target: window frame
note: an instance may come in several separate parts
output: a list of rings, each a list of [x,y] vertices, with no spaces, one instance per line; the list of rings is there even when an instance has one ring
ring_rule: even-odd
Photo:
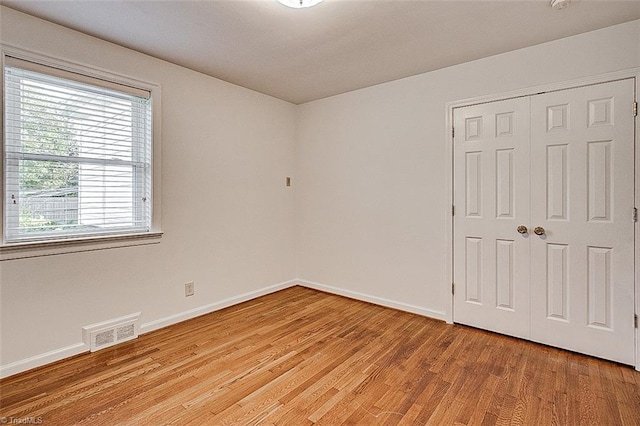
[[[0,261],[106,249],[159,243],[162,236],[161,225],[161,129],[160,121],[161,115],[161,88],[159,84],[151,83],[81,64],[53,58],[4,44],[0,44],[1,65],[0,82],[0,97],[2,120],[2,137],[0,157],[0,174],[1,178],[0,193],[1,200],[0,209],[2,220],[0,228]],[[152,115],[151,138],[151,169],[151,226],[149,232],[124,232],[116,234],[87,236],[74,236],[55,239],[43,239],[25,242],[6,242],[4,226],[6,218],[5,179],[4,163],[6,154],[5,147],[5,108],[4,73],[7,57],[30,62],[49,68],[91,79],[97,79],[109,84],[131,87],[150,92]]]

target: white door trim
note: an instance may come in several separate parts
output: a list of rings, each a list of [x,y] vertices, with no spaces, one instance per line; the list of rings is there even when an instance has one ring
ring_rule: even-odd
[[[452,135],[454,109],[462,107],[520,97],[602,83],[635,77],[635,92],[634,97],[637,103],[640,90],[640,67],[620,71],[592,76],[566,81],[525,88],[512,91],[453,101],[446,104],[445,129],[445,135],[447,158],[445,175],[448,192],[448,203],[445,210],[447,226],[445,228],[447,265],[446,274],[447,279],[445,283],[447,290],[451,288],[453,281],[453,220],[452,209],[454,201],[453,175],[454,171],[453,163],[454,159],[453,133]],[[635,299],[635,312],[640,316],[640,222],[635,223],[635,265],[635,281],[634,285]],[[640,200],[640,120],[636,116],[635,125],[635,149],[637,154],[635,161],[635,206],[639,208]],[[640,329],[636,328],[635,333],[635,369],[640,371]],[[452,291],[450,301],[446,310],[445,319],[447,323],[453,324],[454,297]]]

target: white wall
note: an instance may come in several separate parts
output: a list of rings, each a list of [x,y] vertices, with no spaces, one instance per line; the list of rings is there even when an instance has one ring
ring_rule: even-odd
[[[330,290],[446,319],[451,307],[450,283],[447,279],[446,234],[450,208],[446,174],[448,157],[446,150],[446,103],[453,101],[621,70],[640,66],[640,20],[376,86],[302,105],[297,110],[296,162],[297,168],[298,278],[313,283],[319,288],[336,287]]]
[[[295,279],[294,189],[285,187],[285,177],[294,174],[295,107],[291,104],[194,72],[5,8],[0,6],[0,42],[160,85],[162,89],[162,225],[164,233],[161,244],[0,262],[0,338],[1,344],[0,365],[5,366],[58,350],[65,356],[82,341],[82,326],[141,311],[143,324],[174,320],[173,316]],[[184,284],[195,280],[196,295],[184,298]]]

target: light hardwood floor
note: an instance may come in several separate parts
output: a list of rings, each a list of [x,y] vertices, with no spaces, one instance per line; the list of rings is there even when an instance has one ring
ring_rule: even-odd
[[[83,355],[0,381],[0,416],[19,421],[27,418],[45,425],[85,424],[90,425],[306,425],[313,424],[332,425],[515,424],[538,425],[640,425],[640,374],[632,368],[508,337],[417,316],[300,287],[295,287],[141,336],[137,340],[91,354]]]

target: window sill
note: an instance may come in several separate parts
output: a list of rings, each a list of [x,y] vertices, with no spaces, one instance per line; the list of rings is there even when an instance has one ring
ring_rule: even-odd
[[[109,249],[116,248],[146,245],[154,244],[158,244],[163,234],[162,232],[149,232],[151,233],[131,234],[127,235],[81,238],[34,242],[16,243],[12,244],[0,245],[0,261],[13,260],[56,255]]]

